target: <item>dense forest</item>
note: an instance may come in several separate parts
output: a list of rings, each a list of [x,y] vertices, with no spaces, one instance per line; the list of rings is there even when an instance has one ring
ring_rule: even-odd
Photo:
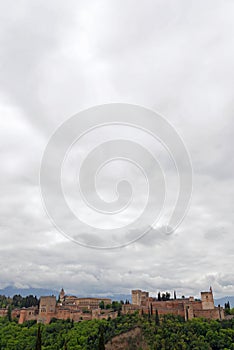
[[[116,336],[129,331],[137,327],[141,328],[142,336],[149,350],[170,350],[174,349],[215,350],[234,350],[234,319],[219,321],[210,321],[199,319],[194,319],[191,321],[185,322],[182,318],[169,315],[159,319],[157,314],[152,316],[148,315],[140,316],[136,314],[132,315],[123,315],[113,320],[99,320],[85,321],[78,323],[73,323],[72,321],[52,320],[49,325],[39,325],[31,321],[19,326],[16,320],[10,322],[7,318],[0,318],[0,349],[11,350],[58,350],[62,349],[67,350],[104,350],[106,343]],[[130,339],[127,349],[132,350],[139,350],[144,349],[141,347],[137,348]]]
[[[38,306],[39,304],[39,299],[35,296],[31,295],[24,297],[18,294],[19,295],[14,295],[13,298],[8,297],[4,295],[0,295],[0,308],[6,308],[10,306],[11,306],[12,309],[17,308],[21,308],[25,307],[27,308],[33,306]]]

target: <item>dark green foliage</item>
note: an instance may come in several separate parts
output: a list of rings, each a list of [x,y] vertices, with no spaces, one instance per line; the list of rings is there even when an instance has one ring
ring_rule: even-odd
[[[104,309],[105,307],[104,301],[101,301],[99,304],[100,309]]]
[[[228,315],[234,315],[234,308],[231,308],[229,300],[228,302],[224,304],[225,314]]]
[[[159,291],[158,296],[158,301],[165,301],[170,300],[170,294],[169,292],[163,293],[161,294]],[[174,299],[176,299],[176,295],[174,291]]]
[[[10,323],[12,320],[12,315],[11,317],[12,308],[10,304],[8,307],[7,314],[7,318]]]
[[[148,321],[151,322],[151,317],[150,308],[148,306]]]
[[[105,350],[105,346],[104,335],[104,331],[103,327],[100,327],[100,335],[98,345],[98,350]]]
[[[122,309],[122,304],[123,306],[122,302],[114,301],[113,300],[111,307],[114,311],[121,311]]]
[[[31,295],[24,297],[23,297],[20,295],[14,295],[13,298],[7,297],[3,295],[0,295],[0,308],[7,308],[10,304],[12,308],[21,308],[25,307],[27,308],[33,306],[37,306],[39,305],[39,301],[36,296]]]
[[[35,349],[37,350],[41,350],[42,349],[41,344],[42,344],[41,333],[41,328],[40,324],[39,324],[37,332],[36,345]]]
[[[210,321],[200,319],[196,319],[186,322],[181,317],[170,315],[163,316],[159,321],[157,309],[155,315],[151,316],[134,314],[132,315],[122,315],[116,319],[110,320],[99,320],[85,321],[77,323],[67,320],[54,320],[48,325],[40,325],[30,322],[20,325],[15,322],[9,322],[7,317],[0,318],[0,349],[9,350],[73,350],[101,350],[105,349],[105,344],[115,336],[138,327],[142,329],[143,338],[148,344],[150,350],[234,350],[234,320]],[[132,339],[133,343],[131,349],[140,350]]]
[[[150,314],[152,317],[153,313],[153,307],[151,302],[150,304]]]
[[[21,297],[20,295],[18,296],[14,296],[13,299],[13,305],[20,308],[25,307],[27,308],[33,306],[37,306],[39,305],[39,301],[36,296],[30,295],[25,297]],[[15,298],[18,297],[18,300]]]
[[[230,302],[228,300],[228,302],[224,304],[224,308],[227,309],[231,310],[230,309]]]
[[[0,295],[0,308],[6,308],[7,306],[11,304],[12,299],[8,297],[7,297],[4,295]]]
[[[234,349],[234,319],[225,330],[224,326],[227,321],[210,321],[199,319],[194,319],[191,321],[186,322],[181,318],[171,315],[165,315],[159,325],[156,329],[156,333],[150,324],[144,324],[143,327],[145,336],[150,346],[150,349],[169,349],[167,350],[173,349],[177,350],[181,349],[208,350]]]
[[[163,293],[161,297],[161,300],[165,301],[170,300],[170,293],[168,292],[164,293]]]
[[[155,325],[158,326],[159,326],[160,322],[158,311],[156,308],[155,321]]]

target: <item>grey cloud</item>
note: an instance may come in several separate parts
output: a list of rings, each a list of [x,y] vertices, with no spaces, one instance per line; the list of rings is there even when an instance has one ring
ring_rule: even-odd
[[[73,1],[66,4],[62,1],[43,2],[39,1],[0,2],[1,33],[0,64],[1,75],[0,92],[1,124],[0,133],[1,170],[0,199],[0,278],[2,285],[13,284],[41,287],[61,288],[61,283],[68,291],[84,294],[115,292],[129,293],[131,288],[149,289],[153,293],[159,290],[177,290],[181,294],[196,294],[212,285],[217,296],[234,294],[234,282],[230,272],[233,268],[233,205],[233,110],[234,52],[233,48],[234,28],[233,20],[234,6],[231,1],[198,1],[193,3],[185,1],[152,1],[142,4],[131,1],[110,2],[105,1],[87,3]],[[191,154],[194,170],[194,191],[189,213],[178,230],[169,236],[154,228],[139,241],[125,248],[111,251],[97,251],[83,248],[68,241],[54,228],[44,211],[41,201],[38,180],[41,157],[49,136],[60,123],[83,108],[107,102],[121,102],[134,103],[158,110],[173,124],[182,136]],[[172,189],[175,182],[175,172],[163,153],[162,157]],[[88,232],[78,232],[79,237],[94,239],[94,230]],[[140,226],[137,232],[127,232],[126,236],[130,238],[141,231]],[[155,152],[161,153],[156,146]]]

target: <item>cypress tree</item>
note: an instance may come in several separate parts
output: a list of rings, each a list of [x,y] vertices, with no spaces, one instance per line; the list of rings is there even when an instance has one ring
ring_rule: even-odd
[[[151,319],[150,308],[148,306],[148,320],[150,323]]]
[[[98,346],[98,350],[105,350],[104,334],[104,333],[103,329],[101,329],[100,332],[99,342]]]
[[[159,313],[158,315],[158,311],[156,308],[155,321],[156,326],[158,326],[160,324]]]
[[[7,314],[7,318],[10,323],[12,321],[12,317],[11,312],[12,314],[12,308],[10,304],[8,307]]]
[[[41,328],[40,324],[39,324],[37,332],[36,346],[35,350],[40,350],[42,349],[41,342]]]

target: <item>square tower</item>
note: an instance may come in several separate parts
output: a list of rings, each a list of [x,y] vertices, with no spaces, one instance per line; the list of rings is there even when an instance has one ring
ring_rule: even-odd
[[[132,290],[132,303],[133,305],[137,305],[140,306],[142,302],[142,301],[146,301],[149,296],[149,292],[138,290]]]
[[[56,309],[56,297],[54,296],[45,296],[40,298],[39,310],[39,314],[42,314],[55,313]]]
[[[202,308],[204,310],[211,310],[215,308],[214,303],[212,288],[210,286],[210,291],[208,292],[201,292]]]

